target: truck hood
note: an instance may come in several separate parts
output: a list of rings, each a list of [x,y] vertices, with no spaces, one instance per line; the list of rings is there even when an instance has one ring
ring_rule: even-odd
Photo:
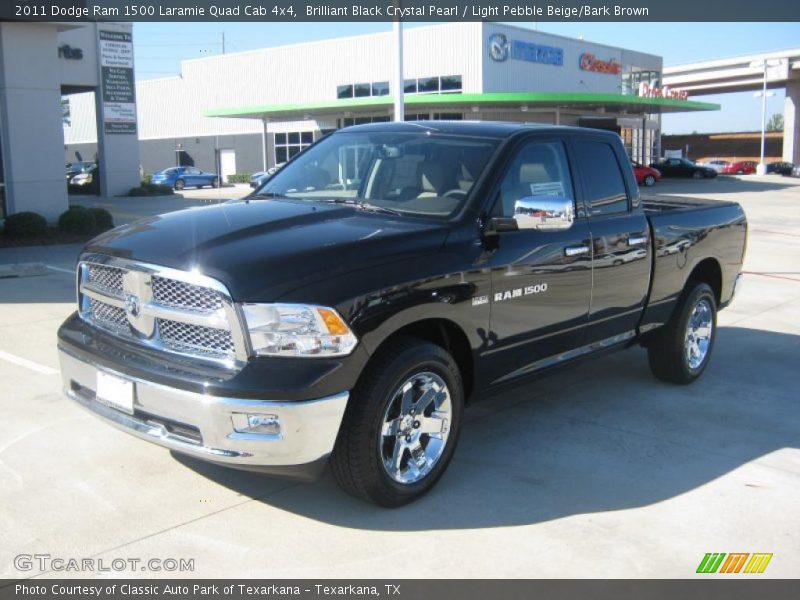
[[[293,200],[254,200],[231,202],[214,206],[190,209],[147,218],[117,228],[91,241],[84,250],[185,270],[195,270],[219,280],[227,286],[236,301],[273,301],[296,288],[346,273],[394,261],[437,252],[445,240],[448,230],[446,224],[382,214],[358,209],[352,206]]]

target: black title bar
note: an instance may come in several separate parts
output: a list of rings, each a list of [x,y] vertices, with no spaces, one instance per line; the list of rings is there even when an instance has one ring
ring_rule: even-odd
[[[289,22],[318,21],[418,21],[435,22],[476,21],[523,22],[539,21],[582,22],[780,22],[800,21],[800,2],[783,0],[614,0],[563,0],[559,2],[549,2],[482,0],[330,0],[322,2],[307,0],[0,0],[0,20],[45,21],[140,21],[148,22],[217,21]]]

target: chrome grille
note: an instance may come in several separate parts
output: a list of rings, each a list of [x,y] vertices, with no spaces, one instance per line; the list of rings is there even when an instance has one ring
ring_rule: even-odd
[[[195,325],[164,319],[158,319],[158,326],[161,338],[166,345],[179,351],[186,351],[212,355],[225,355],[234,352],[234,342],[230,332],[220,329]]]
[[[130,326],[124,310],[90,298],[90,311],[94,320],[101,326],[115,331],[119,333],[130,335]]]
[[[121,294],[123,289],[122,280],[125,270],[120,268],[96,264],[90,264],[88,267],[88,279],[91,284],[97,288],[119,294]]]
[[[224,363],[228,367],[240,367],[248,357],[237,310],[224,286],[215,280],[201,275],[101,255],[91,254],[83,257],[79,266],[80,282],[79,305],[81,318],[94,325],[117,335],[158,350]]]
[[[154,276],[152,280],[153,297],[161,304],[166,306],[183,308],[200,312],[211,312],[223,308],[223,301],[221,295],[215,291],[201,286],[162,277]]]

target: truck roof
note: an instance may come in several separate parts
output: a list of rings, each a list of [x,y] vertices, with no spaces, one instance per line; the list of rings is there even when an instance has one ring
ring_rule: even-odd
[[[492,121],[471,121],[459,120],[455,121],[439,120],[431,120],[427,121],[386,122],[349,126],[338,131],[357,132],[406,132],[411,133],[426,130],[444,134],[450,134],[498,138],[506,138],[525,131],[544,133],[550,132],[561,134],[580,131],[586,133],[588,128],[542,124]],[[614,134],[606,131],[604,133]]]

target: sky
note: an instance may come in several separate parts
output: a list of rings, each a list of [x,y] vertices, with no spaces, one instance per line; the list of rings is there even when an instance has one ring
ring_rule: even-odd
[[[800,23],[558,23],[515,23],[546,32],[572,37],[582,36],[586,40],[655,54],[663,57],[665,66],[697,61],[791,48],[800,47]],[[134,45],[137,79],[152,79],[179,74],[180,61],[222,53],[222,33],[228,53],[303,42],[391,30],[391,23],[136,23],[134,27]],[[664,115],[663,133],[678,133],[759,130],[761,126],[761,101],[750,92],[734,94],[700,96],[696,99],[722,105],[721,111]],[[783,112],[784,91],[776,90],[775,95],[767,100],[767,116]],[[423,23],[408,23],[408,28],[427,25]]]

